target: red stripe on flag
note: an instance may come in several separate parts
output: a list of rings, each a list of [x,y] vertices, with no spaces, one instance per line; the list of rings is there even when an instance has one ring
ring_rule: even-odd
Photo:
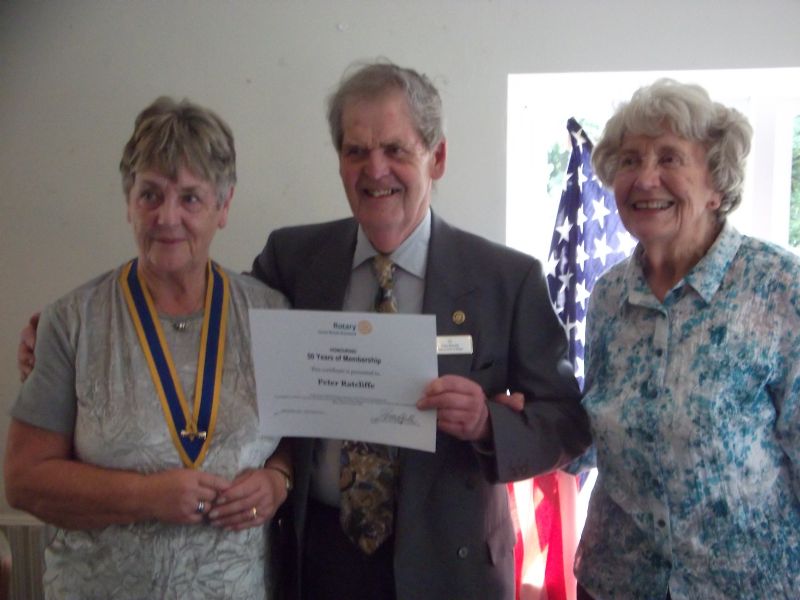
[[[567,593],[564,575],[564,564],[562,528],[558,486],[558,481],[556,473],[552,473],[534,478],[534,489],[540,491],[541,499],[535,509],[536,524],[539,535],[541,550],[547,553],[545,572],[545,584],[548,600],[567,600]]]
[[[521,596],[521,589],[522,571],[524,556],[524,542],[520,525],[517,509],[516,497],[513,483],[508,483],[507,487],[511,517],[514,528],[516,539],[514,549],[515,577],[515,600],[520,600]]]

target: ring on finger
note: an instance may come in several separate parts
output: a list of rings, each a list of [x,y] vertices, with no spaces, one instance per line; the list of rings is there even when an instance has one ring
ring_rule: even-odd
[[[251,517],[254,521],[257,517],[258,512],[256,507],[253,507],[250,512],[251,512]]]
[[[205,510],[205,503],[203,500],[199,500],[196,509],[196,513],[199,514],[203,514]]]

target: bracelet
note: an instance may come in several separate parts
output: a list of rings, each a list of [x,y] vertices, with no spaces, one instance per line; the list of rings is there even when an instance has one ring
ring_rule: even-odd
[[[291,476],[288,471],[280,467],[275,466],[271,465],[266,465],[262,468],[269,470],[273,470],[280,473],[284,477],[285,481],[285,487],[287,494],[292,491],[293,487],[293,481]]]

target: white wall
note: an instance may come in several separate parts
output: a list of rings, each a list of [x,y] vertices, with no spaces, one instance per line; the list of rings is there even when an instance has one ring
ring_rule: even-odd
[[[434,204],[451,222],[498,241],[504,241],[506,87],[508,73],[795,66],[800,62],[800,0],[727,1],[675,0],[667,4],[637,0],[540,0],[353,0],[241,1],[179,0],[55,1],[7,0],[0,2],[0,281],[4,282],[0,298],[0,444],[5,445],[6,409],[18,391],[15,361],[18,332],[30,312],[82,282],[132,256],[134,249],[124,215],[117,164],[137,112],[158,95],[184,96],[216,109],[231,125],[236,136],[240,179],[228,228],[216,237],[213,256],[231,268],[246,269],[273,227],[344,216],[347,211],[323,117],[323,100],[351,61],[384,56],[429,74],[442,92],[448,123],[449,161]]]

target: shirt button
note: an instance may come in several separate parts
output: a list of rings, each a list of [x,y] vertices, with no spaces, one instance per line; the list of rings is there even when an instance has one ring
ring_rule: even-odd
[[[458,549],[457,554],[459,558],[463,559],[467,557],[469,553],[469,549],[465,546],[463,546]]]
[[[661,357],[663,354],[663,350],[660,348],[659,348],[655,350],[655,354],[657,357]]]
[[[659,519],[657,522],[658,526],[662,528],[666,527],[666,523],[664,519]]]

